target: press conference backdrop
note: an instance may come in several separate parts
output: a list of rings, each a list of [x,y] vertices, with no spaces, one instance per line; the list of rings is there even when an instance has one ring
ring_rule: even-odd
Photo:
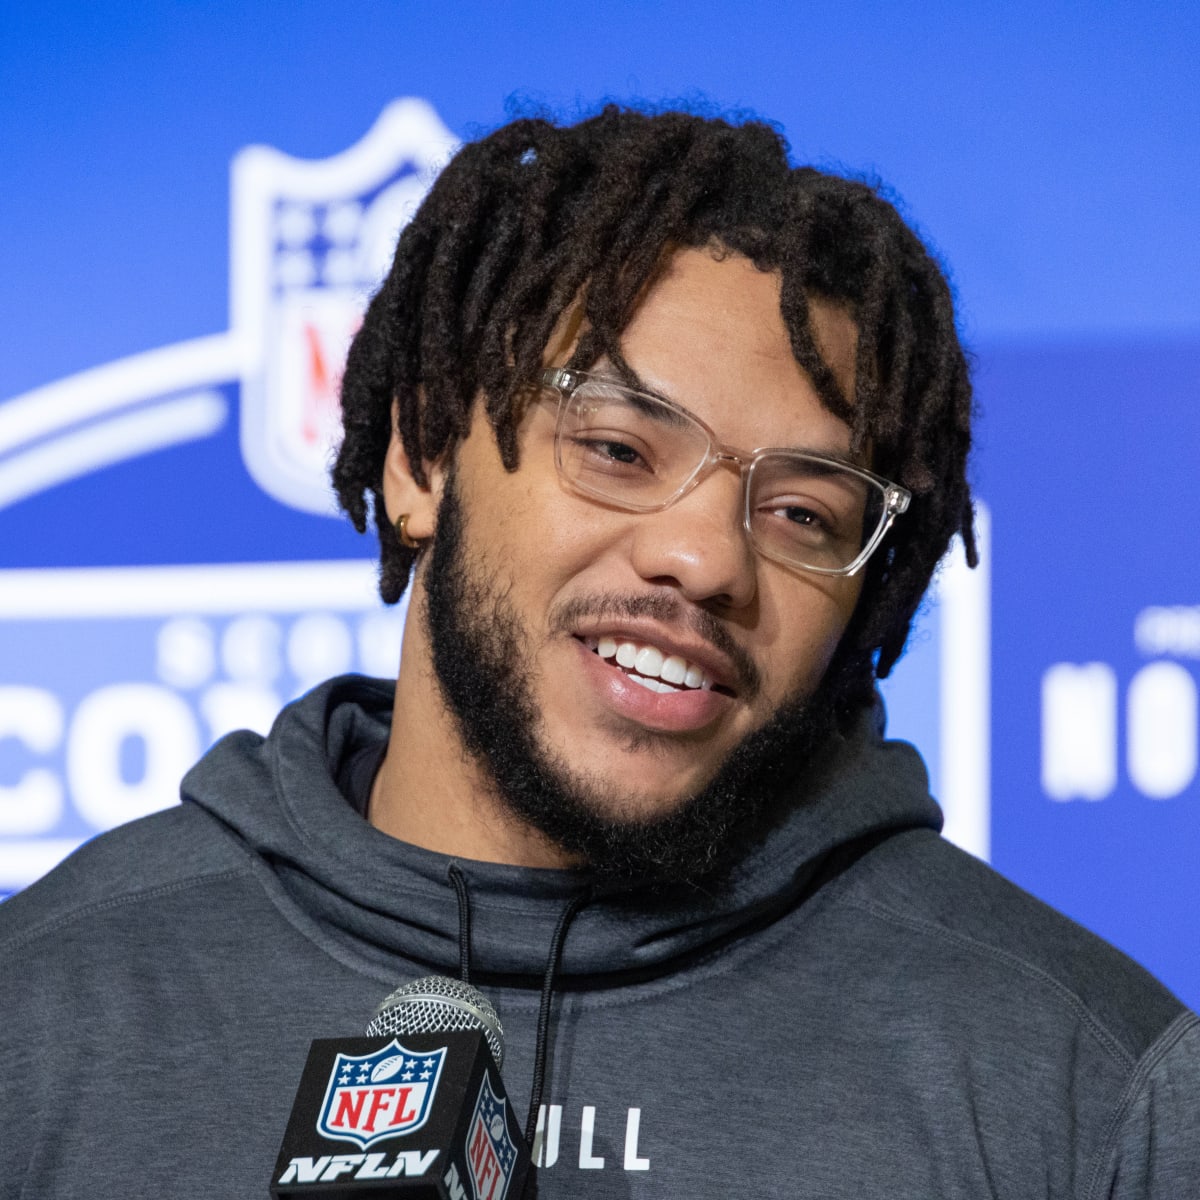
[[[1200,1004],[1200,874],[1193,869],[1200,826],[1200,580],[1195,491],[1200,433],[1200,246],[1192,225],[1200,180],[1199,22],[1194,14],[1110,4],[1085,15],[1038,4],[964,14],[957,5],[738,5],[605,6],[567,15],[531,4],[168,6],[135,15],[105,3],[0,15],[0,208],[8,265],[0,282],[0,895],[23,887],[96,832],[174,801],[183,769],[230,728],[266,729],[279,706],[320,679],[348,669],[395,676],[403,615],[374,598],[372,547],[334,513],[324,473],[337,422],[337,380],[348,340],[406,219],[457,142],[538,105],[570,117],[609,97],[749,109],[778,120],[800,159],[882,178],[950,264],[975,362],[981,417],[977,467],[983,563],[972,573],[953,550],[887,694],[890,732],[921,747],[952,839],[1143,960],[1191,1003]]]

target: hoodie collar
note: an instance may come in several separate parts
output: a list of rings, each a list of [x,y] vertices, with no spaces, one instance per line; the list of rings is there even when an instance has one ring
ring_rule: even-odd
[[[380,966],[397,956],[436,971],[455,973],[458,961],[458,919],[455,895],[447,874],[451,858],[397,840],[370,826],[338,790],[333,777],[345,755],[388,738],[394,684],[349,675],[327,682],[283,710],[266,740],[246,731],[222,740],[183,780],[184,800],[198,804],[225,825],[275,878],[283,895],[323,928]],[[601,890],[576,920],[562,958],[560,977],[657,973],[795,905],[830,852],[868,835],[919,827],[939,829],[942,815],[928,793],[924,767],[912,746],[883,740],[881,702],[833,749],[828,765],[765,841],[752,850],[716,894],[680,888],[678,899],[653,896],[636,886]],[[457,860],[469,886],[473,916],[472,962],[479,975],[540,978],[556,923],[565,905],[588,883],[586,872],[530,868]]]

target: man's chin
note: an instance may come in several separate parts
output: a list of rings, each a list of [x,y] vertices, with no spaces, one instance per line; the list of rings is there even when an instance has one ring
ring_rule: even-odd
[[[551,805],[549,794],[511,793],[504,798],[514,815],[543,834],[569,857],[600,880],[624,881],[661,886],[692,883],[719,873],[733,841],[730,830],[697,796],[648,799],[581,794],[579,789],[560,779]]]
[[[716,886],[784,812],[784,796],[807,760],[809,723],[800,710],[789,710],[779,721],[744,738],[709,779],[681,794],[678,774],[658,790],[647,790],[644,772],[625,788],[611,770],[583,775],[571,769],[534,736],[528,739],[522,757],[526,767],[536,764],[536,786],[526,773],[517,787],[513,759],[493,755],[489,761],[504,803],[519,820],[534,828],[599,879],[612,882],[634,882],[656,889],[692,885]]]
[[[650,827],[670,820],[685,810],[714,780],[718,771],[699,772],[691,764],[673,771],[667,763],[647,760],[647,756],[629,755],[614,751],[596,756],[569,756],[535,738],[532,752],[542,764],[551,765],[560,789],[569,793],[599,821],[629,828]]]

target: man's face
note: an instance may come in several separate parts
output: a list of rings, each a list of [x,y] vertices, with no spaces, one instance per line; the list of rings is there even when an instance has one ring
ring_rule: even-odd
[[[668,818],[709,785],[740,747],[776,739],[759,735],[782,710],[793,721],[823,676],[857,601],[861,579],[821,576],[778,565],[755,554],[742,530],[739,475],[721,465],[674,505],[659,513],[629,514],[567,491],[554,467],[554,411],[539,403],[522,420],[519,470],[505,472],[485,419],[477,409],[470,435],[458,446],[451,487],[455,529],[440,529],[427,570],[430,601],[468,611],[432,614],[431,639],[447,661],[463,648],[447,643],[466,638],[472,655],[514,684],[502,703],[519,705],[539,770],[566,779],[602,823],[644,825]],[[743,448],[790,447],[846,453],[851,439],[847,425],[825,410],[794,359],[779,309],[778,280],[735,255],[719,262],[702,250],[681,251],[643,299],[622,340],[623,354],[644,385],[697,414],[724,443]],[[683,660],[704,685],[651,691],[632,677],[639,673],[599,654],[613,643]],[[848,318],[824,306],[814,316],[817,338],[850,393],[855,331]],[[452,543],[439,558],[438,540],[444,531]],[[463,712],[443,677],[451,708]]]

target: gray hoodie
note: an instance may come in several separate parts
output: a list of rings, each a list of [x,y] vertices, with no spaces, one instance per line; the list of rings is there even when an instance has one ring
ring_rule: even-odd
[[[910,746],[884,741],[874,712],[791,804],[786,817],[718,892],[656,899],[634,886],[593,895],[570,922],[554,984],[540,1145],[539,1200],[573,1197],[720,1198],[752,1196],[852,1198],[1200,1197],[1200,1023],[1133,962],[943,841],[921,762]],[[387,738],[392,687],[351,677],[323,685],[283,712],[267,740],[246,732],[226,737],[183,781],[183,804],[93,840],[47,878],[0,906],[0,1197],[264,1197],[310,1039],[359,1035],[380,999],[399,983],[427,973],[458,974],[461,927],[447,859],[392,839],[369,826],[336,786],[340,769]],[[581,874],[461,861],[470,902],[472,979],[496,1004],[506,1028],[505,1082],[521,1119],[531,1091],[539,994],[556,923],[587,882]]]

